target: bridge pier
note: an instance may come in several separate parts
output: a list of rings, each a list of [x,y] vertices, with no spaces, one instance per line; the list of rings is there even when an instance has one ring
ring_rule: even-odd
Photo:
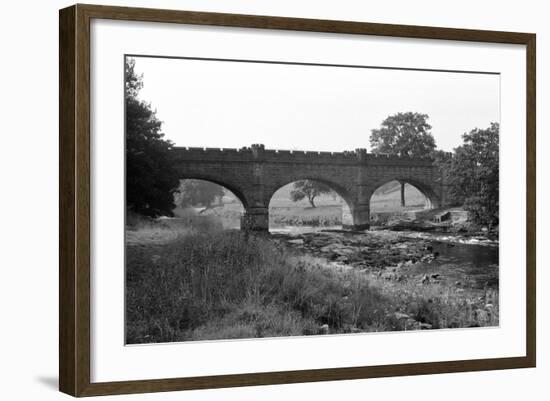
[[[353,223],[353,229],[358,230],[366,230],[370,228],[370,204],[361,204],[355,206],[352,211]]]
[[[252,207],[247,209],[241,219],[241,229],[247,231],[260,231],[267,232],[269,229],[269,224],[268,207]]]

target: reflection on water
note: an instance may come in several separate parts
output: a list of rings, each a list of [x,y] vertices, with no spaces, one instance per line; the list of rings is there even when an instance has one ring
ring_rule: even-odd
[[[469,284],[476,288],[498,288],[499,278],[499,247],[467,244],[458,244],[434,241],[431,244],[434,254],[437,255],[436,259],[429,264],[420,263],[414,268],[420,273],[428,273],[432,270],[436,270],[450,279],[456,278],[456,281],[465,276],[469,277]]]

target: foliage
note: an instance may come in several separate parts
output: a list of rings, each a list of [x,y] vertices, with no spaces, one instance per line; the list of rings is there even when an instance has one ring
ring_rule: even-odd
[[[454,199],[463,204],[465,209],[469,211],[474,221],[483,225],[487,225],[490,229],[499,223],[499,123],[491,123],[490,127],[483,129],[476,128],[463,136],[464,144],[455,149],[454,157],[447,163],[451,185],[451,193]]]
[[[423,157],[431,155],[435,150],[436,144],[433,136],[430,132],[431,126],[427,123],[428,115],[411,112],[406,112],[388,116],[382,123],[380,129],[372,129],[370,139],[371,151],[375,153],[385,153],[393,155],[417,157]],[[405,182],[401,182],[401,206],[405,207]]]
[[[177,172],[170,162],[169,153],[173,145],[170,141],[164,139],[164,135],[161,131],[162,122],[156,116],[156,112],[152,110],[151,105],[138,98],[139,92],[143,86],[143,77],[135,72],[135,60],[127,57],[125,65],[126,134],[126,194],[127,210],[147,216],[154,217],[161,215],[171,215],[174,207],[172,191],[176,186],[178,182]]]
[[[305,198],[309,201],[311,207],[315,207],[314,199],[318,196],[322,194],[328,194],[333,192],[330,187],[318,181],[308,180],[301,180],[294,183],[294,189],[290,193],[291,200],[295,202],[299,201]]]
[[[217,184],[208,181],[189,179],[181,180],[179,186],[174,195],[176,205],[184,208],[192,206],[203,206],[204,208],[201,213],[210,208],[215,201],[224,196],[224,188]]]
[[[428,115],[418,113],[410,112],[400,113],[387,117],[382,123],[380,129],[372,129],[370,137],[371,152],[376,153],[384,153],[401,156],[406,155],[413,157],[422,157],[430,155],[435,149],[436,146],[434,138],[430,131],[431,127],[427,122]]]
[[[431,156],[434,160],[434,164],[438,170],[438,174],[441,176],[445,175],[449,175],[451,170],[451,165],[453,158],[453,152],[448,152],[441,150],[434,150]],[[451,204],[459,204],[460,202],[454,198],[452,193],[448,193],[448,202]]]
[[[440,168],[444,168],[449,165],[449,164],[452,160],[453,154],[452,152],[448,152],[441,150],[434,150],[431,154],[431,156],[434,160],[436,165],[440,167]]]

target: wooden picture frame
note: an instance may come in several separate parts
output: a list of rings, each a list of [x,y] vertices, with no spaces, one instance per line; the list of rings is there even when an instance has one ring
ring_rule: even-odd
[[[536,39],[535,34],[338,21],[182,11],[86,5],[79,4],[60,10],[59,23],[60,32],[59,107],[60,136],[59,193],[60,239],[59,342],[59,387],[62,392],[75,396],[87,396],[259,385],[444,373],[534,367],[536,362],[536,301],[535,253],[536,235],[535,142],[536,100],[535,85],[536,61],[535,57]],[[116,20],[135,21],[316,32],[481,42],[526,45],[526,50],[527,148],[527,185],[526,270],[526,356],[513,357],[389,365],[224,375],[94,383],[90,379],[91,345],[90,322],[90,88],[90,22],[94,18]]]

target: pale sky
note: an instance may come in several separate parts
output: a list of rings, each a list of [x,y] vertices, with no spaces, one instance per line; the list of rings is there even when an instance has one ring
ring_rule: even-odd
[[[270,149],[329,151],[353,150],[357,148],[369,148],[369,138],[371,130],[378,127],[387,116],[399,112],[413,111],[427,114],[438,149],[449,151],[462,143],[461,134],[475,128],[486,128],[492,122],[499,122],[500,76],[487,74],[397,70],[359,68],[291,65],[136,57],[136,72],[143,73],[144,86],[139,97],[151,103],[163,125],[164,136],[179,146],[238,148],[260,142]]]

